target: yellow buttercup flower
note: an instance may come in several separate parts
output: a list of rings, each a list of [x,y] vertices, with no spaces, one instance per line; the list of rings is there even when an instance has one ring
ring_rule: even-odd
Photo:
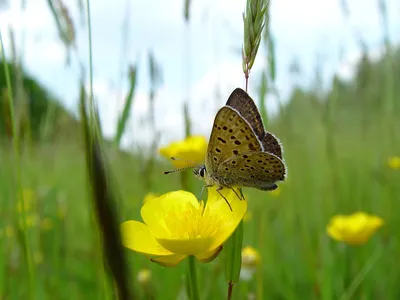
[[[26,219],[26,223],[25,223],[28,228],[35,227],[37,225],[38,225],[40,219],[38,214],[29,214],[31,215],[27,215],[25,221]],[[23,221],[21,220],[20,220],[21,222]]]
[[[176,157],[179,159],[171,161],[176,168],[181,168],[192,165],[191,161],[199,164],[204,161],[207,149],[207,142],[205,136],[190,136],[185,139],[181,141],[174,142],[165,147],[159,149],[161,155],[169,159],[172,157]]]
[[[159,197],[155,194],[153,193],[149,193],[144,197],[143,202],[144,204],[153,199]]]
[[[393,156],[388,158],[388,165],[390,168],[395,170],[400,169],[400,157],[398,156]]]
[[[208,198],[206,206],[203,201],[199,202],[193,194],[182,190],[168,193],[147,202],[141,207],[141,213],[144,223],[136,221],[127,221],[121,224],[122,241],[125,247],[148,256],[153,261],[165,266],[174,266],[191,254],[203,262],[209,262],[219,254],[222,245],[234,231],[242,219],[247,209],[247,201],[239,200],[233,191],[226,189],[222,191],[232,208],[232,212],[222,197],[216,191],[216,186],[208,189]]]
[[[254,267],[259,264],[260,260],[260,256],[258,251],[252,247],[251,246],[247,246],[242,249],[242,266],[250,267]]]
[[[137,279],[139,283],[139,284],[143,285],[147,285],[151,280],[151,271],[147,269],[140,269],[137,275]]]
[[[252,247],[251,246],[247,246],[242,249],[242,262],[240,274],[240,279],[246,281],[247,281],[251,280],[255,272],[257,266],[260,262],[260,255],[258,251]]]
[[[384,222],[382,218],[373,215],[369,215],[363,212],[357,212],[351,215],[337,215],[332,218],[327,228],[327,232],[330,237],[338,241],[341,241],[350,244],[354,245],[358,245],[366,243],[373,234],[382,226]]]
[[[18,197],[17,206],[17,210],[20,214],[22,211],[24,207],[24,211],[27,212],[34,209],[33,208],[36,200],[36,196],[34,191],[30,189],[23,189],[19,196]]]

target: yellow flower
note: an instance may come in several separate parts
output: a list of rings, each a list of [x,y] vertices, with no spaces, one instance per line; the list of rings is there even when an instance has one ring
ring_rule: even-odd
[[[148,201],[141,207],[141,213],[144,223],[136,221],[127,221],[121,224],[122,241],[125,247],[148,256],[153,261],[165,266],[174,266],[188,256],[193,254],[199,261],[208,262],[217,256],[222,248],[221,246],[232,234],[242,219],[247,209],[247,202],[239,200],[234,192],[227,189],[223,190],[224,195],[231,204],[232,212],[224,199],[216,192],[216,187],[209,188],[207,205],[203,201],[199,202],[193,194],[185,191],[174,191]]]
[[[174,156],[179,159],[172,161],[176,168],[181,168],[186,167],[192,165],[192,162],[199,164],[204,161],[207,148],[207,142],[205,136],[191,136],[181,141],[174,142],[165,147],[159,149],[160,154],[165,157],[169,159]]]
[[[156,194],[152,193],[147,193],[143,200],[143,202],[144,204],[153,199],[157,198],[158,196]]]
[[[257,266],[260,262],[260,255],[258,251],[252,247],[248,246],[242,249],[242,265],[240,273],[240,279],[244,281],[248,281],[251,280],[255,272]]]
[[[51,218],[50,218],[47,217],[42,220],[41,219],[40,225],[41,229],[45,231],[50,231],[54,226],[53,222]]]
[[[338,241],[341,241],[349,244],[356,245],[365,244],[378,228],[382,227],[384,222],[382,218],[373,215],[369,215],[363,212],[357,212],[351,215],[337,215],[332,218],[327,228],[327,232],[330,237]]]
[[[23,189],[19,196],[18,197],[17,206],[17,210],[20,214],[21,213],[23,208],[24,208],[25,212],[29,211],[34,208],[33,207],[36,199],[34,191],[30,189]]]
[[[398,156],[393,156],[388,158],[388,165],[390,168],[395,170],[400,169],[400,157]]]
[[[245,267],[254,267],[259,264],[260,260],[260,256],[258,251],[252,247],[251,246],[247,246],[242,249],[242,266]]]
[[[143,285],[147,285],[151,280],[151,271],[147,269],[140,269],[137,275],[137,279],[139,283],[139,284]]]

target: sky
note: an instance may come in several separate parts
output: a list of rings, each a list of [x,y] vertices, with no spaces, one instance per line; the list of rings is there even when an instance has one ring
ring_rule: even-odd
[[[123,139],[124,146],[129,148],[139,144],[150,144],[154,137],[153,131],[145,121],[149,111],[149,87],[148,54],[151,50],[162,72],[162,81],[157,90],[155,101],[156,130],[159,135],[159,145],[184,137],[183,102],[187,99],[191,105],[189,111],[193,126],[193,134],[209,135],[214,117],[218,109],[223,106],[231,92],[237,87],[244,87],[244,78],[241,65],[241,49],[243,37],[242,15],[245,5],[245,0],[192,0],[190,24],[186,25],[183,16],[183,0],[143,0],[92,0],[90,4],[92,31],[93,69],[93,90],[99,109],[105,136],[114,137],[116,121],[121,111],[128,87],[127,72],[130,63],[138,66],[137,86],[129,124]],[[331,76],[335,73],[346,79],[351,79],[355,64],[361,53],[359,40],[363,40],[368,47],[371,57],[377,58],[382,54],[383,24],[377,0],[350,0],[347,4],[348,17],[343,12],[342,0],[305,0],[301,1],[270,0],[270,28],[276,44],[277,72],[276,84],[280,98],[269,95],[267,99],[267,109],[272,116],[277,113],[278,101],[286,102],[294,83],[310,87],[315,83],[315,71],[317,67],[321,68],[324,85],[328,86]],[[70,64],[66,65],[66,50],[60,40],[46,0],[28,0],[24,10],[21,9],[21,0],[9,0],[7,5],[0,8],[0,28],[5,46],[6,55],[10,55],[9,29],[13,30],[16,39],[17,51],[22,60],[24,68],[47,88],[72,112],[77,111],[79,81],[81,76],[78,60],[86,67],[86,83],[89,87],[88,29],[83,20],[84,16],[78,6],[79,0],[64,0],[76,28],[76,43],[77,53],[73,55]],[[389,37],[393,43],[398,43],[400,0],[387,0]],[[267,67],[266,53],[263,47],[256,60],[250,77],[249,94],[256,100],[261,71]],[[290,75],[289,66],[294,60],[299,61],[301,76]]]

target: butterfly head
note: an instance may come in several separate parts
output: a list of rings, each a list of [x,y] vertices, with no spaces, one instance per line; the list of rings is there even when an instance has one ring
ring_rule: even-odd
[[[196,166],[193,171],[194,174],[197,178],[202,180],[206,180],[206,178],[207,174],[205,165],[198,165],[200,166]]]

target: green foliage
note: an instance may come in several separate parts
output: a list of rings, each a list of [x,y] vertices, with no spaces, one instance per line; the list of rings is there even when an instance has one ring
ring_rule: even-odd
[[[47,137],[51,139],[56,137],[60,132],[72,130],[76,131],[78,123],[51,95],[48,91],[41,86],[37,81],[28,75],[22,73],[22,86],[15,84],[17,74],[13,65],[8,63],[10,74],[14,90],[19,87],[20,91],[14,91],[15,98],[14,103],[17,121],[17,127],[23,137],[28,127],[31,131],[33,140],[40,140],[44,126],[51,129]],[[5,74],[2,70],[0,74],[0,138],[11,137],[11,122],[8,101]],[[0,61],[0,68],[4,71],[4,62]],[[23,110],[26,103],[27,109]]]

